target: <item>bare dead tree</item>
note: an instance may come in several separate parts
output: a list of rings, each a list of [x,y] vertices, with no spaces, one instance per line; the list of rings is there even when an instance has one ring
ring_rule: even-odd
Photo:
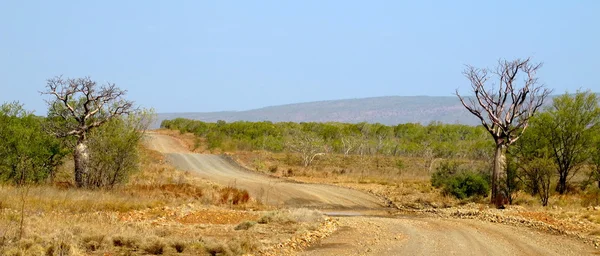
[[[325,155],[325,147],[324,142],[318,135],[307,132],[292,132],[291,136],[287,138],[286,146],[292,151],[301,154],[302,158],[303,166],[308,167],[314,160],[317,156],[321,156]]]
[[[356,148],[359,143],[358,139],[357,139],[351,135],[348,135],[343,137],[342,136],[341,141],[343,146],[343,150],[344,156],[348,156],[351,151]]]
[[[76,137],[76,142],[74,148],[74,166],[75,182],[78,187],[84,187],[88,176],[89,154],[87,143],[87,135],[91,130],[104,124],[113,118],[128,114],[134,111],[133,106],[133,102],[123,99],[127,91],[119,89],[115,84],[110,83],[100,86],[88,77],[71,79],[72,78],[63,79],[61,75],[47,80],[46,90],[40,93],[53,96],[53,100],[46,100],[49,107],[49,116],[56,121],[51,130],[57,137]]]
[[[463,98],[456,89],[456,94],[465,108],[474,115],[480,119],[482,124],[492,136],[496,145],[492,177],[492,192],[491,201],[499,208],[503,208],[506,197],[506,192],[502,187],[502,179],[506,178],[506,149],[519,139],[528,126],[529,120],[536,112],[551,92],[543,84],[539,84],[536,74],[542,64],[533,62],[528,58],[524,60],[518,59],[511,61],[499,60],[495,70],[483,69],[467,66],[463,73],[470,81],[474,97]],[[495,76],[499,80],[497,85],[488,83],[491,76]],[[524,82],[519,83],[522,77]]]

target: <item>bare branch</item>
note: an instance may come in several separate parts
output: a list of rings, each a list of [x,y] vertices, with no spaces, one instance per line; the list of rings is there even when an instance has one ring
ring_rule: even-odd
[[[513,61],[499,60],[496,69],[493,74],[497,76],[500,82],[497,91],[498,95],[492,95],[490,92],[493,88],[486,83],[488,79],[488,70],[475,68],[468,65],[463,73],[469,80],[473,91],[475,100],[470,99],[470,104],[466,103],[463,97],[459,95],[457,89],[456,94],[464,107],[470,112],[481,120],[483,125],[497,141],[509,145],[513,143],[517,140],[528,125],[528,121],[543,103],[551,91],[538,84],[538,80],[536,76],[536,72],[542,65],[541,63],[535,64],[531,63],[530,57],[524,60],[518,59]],[[521,73],[524,78],[522,85],[518,86],[517,84]]]
[[[98,88],[97,83],[88,77],[73,79],[63,79],[62,76],[58,76],[47,80],[46,91],[40,93],[50,95],[55,99],[46,101],[52,111],[56,115],[61,117],[67,124],[66,127],[70,130],[59,133],[65,136],[75,136],[79,138],[85,138],[85,136],[90,130],[103,124],[113,118],[133,112],[133,102],[122,99],[126,94],[126,91],[119,89],[115,84],[109,83]]]

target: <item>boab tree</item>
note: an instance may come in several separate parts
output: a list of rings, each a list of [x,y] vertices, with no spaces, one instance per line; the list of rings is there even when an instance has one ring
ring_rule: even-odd
[[[51,129],[54,134],[59,137],[75,137],[73,157],[74,155],[74,167],[75,182],[77,187],[85,187],[87,184],[89,164],[90,161],[87,137],[91,130],[101,126],[116,117],[134,112],[133,106],[133,102],[123,99],[126,91],[119,89],[115,84],[110,83],[100,86],[88,77],[71,79],[72,78],[64,79],[60,76],[47,80],[46,90],[40,93],[53,96],[53,100],[48,100],[50,118],[55,120],[58,124]]]
[[[537,72],[542,65],[538,63],[534,63],[528,58],[524,60],[518,59],[511,61],[499,60],[495,70],[476,68],[472,66],[467,66],[463,73],[470,81],[474,97],[463,98],[456,89],[456,94],[465,108],[474,115],[480,119],[482,124],[492,136],[496,145],[493,165],[492,182],[492,193],[491,200],[498,208],[502,208],[506,199],[506,192],[503,188],[503,181],[506,176],[506,149],[519,139],[528,126],[529,120],[537,111],[551,91],[538,83]],[[498,84],[488,82],[492,76],[498,79]]]

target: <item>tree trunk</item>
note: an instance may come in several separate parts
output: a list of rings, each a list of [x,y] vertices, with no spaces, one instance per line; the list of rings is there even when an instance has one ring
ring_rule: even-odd
[[[556,190],[561,195],[565,193],[567,189],[566,182],[567,184],[567,175],[564,173],[566,172],[561,172],[559,176],[559,181],[557,185]]]
[[[506,146],[502,143],[497,143],[496,146],[493,169],[492,178],[492,190],[491,203],[495,204],[498,209],[503,208],[506,201],[506,196],[505,192],[504,187],[505,182],[503,182],[506,177]]]
[[[84,187],[87,179],[88,172],[89,158],[89,154],[88,147],[85,141],[79,140],[75,148],[74,154],[75,174],[74,172],[75,178],[75,182],[77,187]]]

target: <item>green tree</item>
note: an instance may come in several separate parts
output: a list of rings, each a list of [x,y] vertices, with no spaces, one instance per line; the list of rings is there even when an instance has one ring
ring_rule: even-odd
[[[94,130],[89,134],[90,170],[87,183],[91,187],[112,187],[126,181],[130,174],[131,174],[139,169],[139,151],[138,147],[141,140],[152,119],[152,111],[142,111],[112,119],[104,125]]]
[[[536,127],[536,118],[532,119],[532,126],[515,145],[510,151],[510,155],[516,160],[517,176],[523,185],[527,192],[534,196],[538,196],[543,206],[546,206],[551,192],[550,186],[554,177],[554,173],[555,165],[552,159],[552,151],[548,146],[548,142],[545,138],[543,133]]]
[[[32,182],[40,182],[53,175],[57,166],[61,164],[64,156],[67,152],[62,146],[59,140],[49,135],[43,131],[44,119],[24,110],[23,105],[17,102],[0,105],[0,179],[3,181],[9,181],[20,185]]]
[[[535,118],[532,123],[532,128],[535,132],[540,134],[539,139],[545,142],[551,153],[552,159],[554,160],[559,179],[556,188],[557,193],[564,194],[567,190],[567,186],[569,181],[593,155],[595,148],[593,144],[597,129],[600,124],[600,108],[598,96],[590,91],[582,92],[579,91],[573,96],[567,93],[554,99],[552,106]]]

